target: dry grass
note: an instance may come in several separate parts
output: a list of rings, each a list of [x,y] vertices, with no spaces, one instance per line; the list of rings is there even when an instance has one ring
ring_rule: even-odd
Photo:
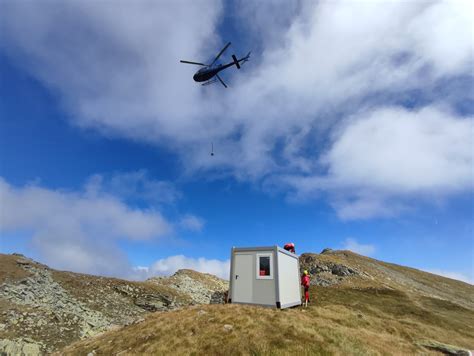
[[[474,309],[474,287],[470,284],[425,272],[412,268],[385,262],[359,255],[350,251],[334,251],[330,253],[320,254],[305,253],[304,256],[310,256],[315,259],[320,261],[333,263],[351,267],[365,274],[364,275],[345,278],[339,285],[333,288],[366,288],[389,289],[400,290],[407,293],[427,296],[451,301],[470,309]]]
[[[153,313],[142,323],[125,327],[117,331],[111,332],[74,344],[63,350],[63,354],[86,354],[94,349],[97,354],[150,354],[165,355],[169,354],[198,355],[271,355],[296,354],[301,355],[348,354],[355,355],[436,353],[420,345],[422,340],[432,340],[468,348],[474,348],[474,312],[449,302],[428,298],[415,299],[399,291],[370,289],[365,290],[325,288],[321,287],[311,289],[314,305],[306,309],[298,308],[283,310],[270,309],[259,307],[232,305],[212,305],[187,308],[170,312]],[[223,327],[227,324],[233,327],[229,332]]]
[[[18,258],[17,256],[4,254],[0,254],[0,284],[8,282],[12,282],[20,280],[30,276],[30,273],[19,267],[17,262]]]

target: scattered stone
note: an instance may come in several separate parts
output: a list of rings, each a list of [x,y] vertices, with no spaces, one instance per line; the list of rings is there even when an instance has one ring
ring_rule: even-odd
[[[0,339],[0,355],[15,355],[34,356],[42,354],[41,350],[45,347],[43,344],[28,338],[21,338],[12,340],[6,339]]]
[[[446,344],[431,340],[427,340],[429,341],[422,341],[418,343],[419,345],[432,350],[438,351],[446,355],[471,356],[471,352],[467,350],[453,345]]]
[[[22,265],[22,268],[28,270],[32,276],[22,280],[15,284],[7,285],[4,284],[0,286],[0,297],[3,297],[17,304],[48,309],[55,311],[55,318],[58,322],[62,322],[66,315],[76,316],[82,323],[83,327],[81,331],[81,335],[90,335],[91,333],[103,331],[110,323],[107,317],[101,313],[91,309],[73,297],[58,283],[53,278],[50,271],[45,268],[39,268],[32,263]],[[18,319],[10,320],[15,325],[25,320],[29,313],[23,312]],[[40,327],[47,324],[47,320],[38,320],[35,326]]]
[[[223,327],[224,331],[229,332],[233,330],[233,326],[229,324],[225,324]]]

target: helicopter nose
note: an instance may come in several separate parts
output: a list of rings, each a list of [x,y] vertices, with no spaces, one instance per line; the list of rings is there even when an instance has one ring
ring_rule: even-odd
[[[193,75],[193,79],[194,81],[198,81],[198,74],[197,73]]]

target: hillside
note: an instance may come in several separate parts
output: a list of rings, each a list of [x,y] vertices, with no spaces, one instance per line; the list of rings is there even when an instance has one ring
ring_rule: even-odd
[[[301,269],[307,269],[314,277],[311,284],[322,286],[331,286],[335,288],[371,288],[397,290],[412,296],[422,296],[451,302],[470,309],[474,309],[474,286],[466,283],[411,268],[384,262],[371,258],[359,255],[350,251],[337,251],[326,249],[320,254],[304,253],[300,258]]]
[[[207,305],[187,307],[170,311],[150,314],[141,323],[129,325],[71,345],[62,350],[62,354],[163,354],[268,355],[291,354],[305,355],[322,354],[447,354],[468,355],[467,349],[474,349],[474,286],[468,284],[409,268],[382,262],[347,251],[327,251],[321,254],[302,254],[300,266],[312,272],[312,285],[310,289],[312,300],[310,307],[281,310],[250,306],[232,305]]]
[[[19,354],[32,355],[60,350],[60,354],[194,354],[334,354],[415,354],[446,353],[463,354],[462,349],[474,349],[474,286],[414,269],[382,262],[347,251],[326,250],[320,254],[307,253],[300,256],[301,269],[309,269],[312,276],[311,305],[306,309],[277,310],[251,306],[231,305],[209,305],[209,303],[222,303],[228,282],[211,275],[188,270],[180,270],[170,277],[152,278],[145,282],[135,282],[54,270],[21,255],[0,255],[0,354],[15,355]]]
[[[157,311],[164,311],[198,303],[188,289],[199,288],[204,293],[212,295],[226,288],[226,281],[220,281],[221,288],[213,289],[219,278],[192,271],[178,271],[172,279],[173,283],[166,284],[167,278],[161,278],[162,283],[144,282],[134,282],[122,280],[54,270],[21,255],[8,255],[0,254],[0,353],[14,354],[36,354],[40,352],[51,352],[78,340],[92,336],[107,330],[111,330],[142,321],[145,315]],[[179,288],[178,278],[186,277],[186,288]]]

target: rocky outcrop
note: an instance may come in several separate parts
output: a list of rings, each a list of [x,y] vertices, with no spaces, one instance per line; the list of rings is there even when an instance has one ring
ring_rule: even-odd
[[[148,280],[150,282],[155,284],[167,286],[187,295],[191,298],[193,304],[217,304],[224,303],[227,290],[228,290],[228,282],[217,277],[209,274],[200,273],[190,270],[183,269],[178,271],[172,277],[155,277]]]
[[[0,315],[1,327],[5,334],[12,336],[1,340],[0,345],[1,354],[12,355],[32,355],[40,353],[48,353],[65,344],[70,340],[79,339],[94,335],[106,330],[114,324],[113,320],[99,311],[95,310],[69,293],[61,284],[54,280],[51,270],[45,266],[35,262],[22,256],[16,256],[17,267],[27,272],[27,277],[12,281],[5,281],[0,286],[0,300],[3,310]]]
[[[112,323],[109,319],[101,313],[91,309],[86,305],[73,297],[58,283],[53,279],[50,271],[46,268],[29,260],[22,258],[17,262],[31,275],[15,284],[2,284],[0,287],[0,297],[5,299],[15,304],[29,306],[35,309],[48,310],[53,318],[59,320],[64,320],[68,327],[77,326],[81,337],[89,336],[105,330]],[[27,329],[45,325],[49,322],[37,316],[40,314],[32,313],[25,313],[18,315],[11,313],[9,319],[7,320],[9,324],[14,324],[20,321],[24,324]]]
[[[170,277],[156,278],[154,282],[134,282],[111,278],[56,271],[21,255],[0,255],[0,355],[26,355],[42,353],[50,353],[74,341],[95,335],[104,331],[121,327],[143,321],[147,313],[159,311],[166,311],[193,304],[223,303],[228,286],[226,282],[214,276],[183,269]]]
[[[141,293],[139,289],[126,285],[122,285],[120,286],[116,286],[114,289],[120,293],[132,299],[134,304],[139,307],[147,311],[151,312],[167,310],[173,309],[181,305],[176,302],[176,298],[167,297],[166,295],[158,294],[145,294]]]
[[[341,283],[345,278],[355,276],[363,276],[363,273],[354,268],[341,263],[332,262],[313,254],[304,254],[300,256],[300,265],[301,271],[307,270],[311,276],[311,285],[329,286]],[[329,254],[333,251],[330,249],[324,249],[322,254]]]

